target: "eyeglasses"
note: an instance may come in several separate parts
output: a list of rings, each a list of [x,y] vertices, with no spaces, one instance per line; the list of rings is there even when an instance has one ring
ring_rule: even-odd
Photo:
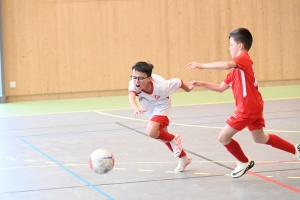
[[[130,77],[134,82],[136,80],[141,82],[145,80],[146,78],[150,78],[148,77],[142,77],[130,76]]]

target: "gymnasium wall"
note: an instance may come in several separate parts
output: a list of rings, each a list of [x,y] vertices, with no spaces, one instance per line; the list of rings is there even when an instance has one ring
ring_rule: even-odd
[[[187,71],[185,66],[189,61],[209,62],[223,60],[230,60],[228,33],[234,29],[240,27],[246,27],[253,33],[254,41],[250,54],[254,61],[254,67],[260,86],[295,84],[300,84],[300,0],[294,0],[120,0],[2,0],[3,38],[6,96],[8,102],[53,99],[92,97],[118,95],[126,95],[132,65],[138,61],[148,61],[154,64],[154,72],[167,78],[180,77],[186,82],[195,79],[220,83],[229,71],[207,70]],[[10,88],[10,82],[16,82],[16,88]]]

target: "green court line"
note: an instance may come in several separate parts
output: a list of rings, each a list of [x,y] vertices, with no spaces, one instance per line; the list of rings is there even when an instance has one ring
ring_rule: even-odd
[[[130,107],[127,96],[115,96],[111,97],[86,98],[78,99],[53,100],[41,101],[19,102],[0,104],[0,117],[18,116],[61,113],[80,112],[99,110],[113,110],[130,109]],[[222,93],[219,93],[211,91],[193,91],[189,93],[183,92],[178,92],[172,95],[172,105],[176,106],[206,104],[235,102],[230,89]],[[292,85],[288,86],[259,87],[259,89],[265,101],[268,100],[287,99],[300,98],[300,85]]]

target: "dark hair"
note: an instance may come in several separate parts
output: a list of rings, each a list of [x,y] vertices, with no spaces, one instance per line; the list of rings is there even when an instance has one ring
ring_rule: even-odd
[[[232,38],[237,44],[242,43],[244,46],[245,50],[249,51],[252,45],[253,40],[252,35],[248,29],[244,28],[240,28],[233,30],[229,35],[229,39]]]
[[[155,67],[150,63],[146,62],[139,61],[141,62],[137,62],[133,67],[132,65],[132,70],[134,70],[140,72],[146,73],[148,77],[150,77],[152,73],[152,69]]]

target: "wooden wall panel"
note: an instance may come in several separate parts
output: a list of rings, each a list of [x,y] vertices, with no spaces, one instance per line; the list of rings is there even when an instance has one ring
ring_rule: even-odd
[[[300,82],[300,46],[300,19],[300,0],[294,0],[190,0],[37,0],[2,0],[3,37],[6,93],[7,101],[14,101],[65,98],[71,98],[126,94],[131,68],[134,63],[141,60],[152,62],[155,66],[154,72],[167,78],[180,77],[186,82],[193,79],[200,79],[217,83],[222,81],[228,71],[203,70],[193,71],[187,71],[185,65],[191,61],[208,62],[231,59],[228,51],[229,45],[228,33],[234,29],[240,27],[246,27],[251,31],[254,37],[254,43],[249,53],[253,59],[257,78],[263,85],[294,84]],[[14,81],[18,84],[16,88],[9,88],[10,81]]]

